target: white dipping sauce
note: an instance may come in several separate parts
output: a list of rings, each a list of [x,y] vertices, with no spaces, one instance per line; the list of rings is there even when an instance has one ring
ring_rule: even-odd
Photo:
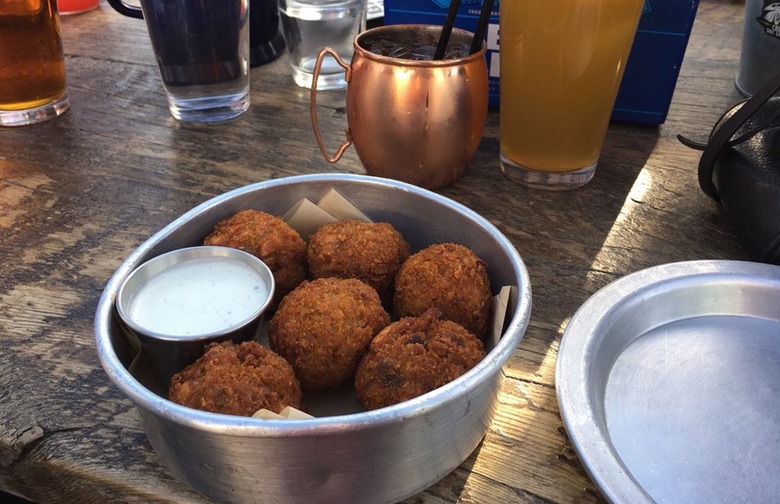
[[[242,262],[221,260],[217,258],[195,258],[173,265],[150,278],[136,293],[127,314],[135,323],[152,332],[173,336],[201,335],[231,329],[245,321],[263,306],[269,295],[269,287],[257,271]]]

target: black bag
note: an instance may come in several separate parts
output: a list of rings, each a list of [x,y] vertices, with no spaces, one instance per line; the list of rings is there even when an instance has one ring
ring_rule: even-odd
[[[750,99],[739,103],[724,114],[713,128],[708,141],[704,143],[693,141],[678,134],[678,139],[686,146],[703,151],[698,168],[699,183],[702,190],[721,205],[727,215],[733,231],[750,257],[756,261],[780,265],[780,95],[780,73]]]

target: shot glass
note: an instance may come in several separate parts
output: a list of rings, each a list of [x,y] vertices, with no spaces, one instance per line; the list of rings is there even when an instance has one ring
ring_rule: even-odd
[[[773,0],[745,0],[745,13],[739,70],[736,79],[736,88],[744,97],[750,97],[767,84],[780,66],[780,2]]]
[[[314,69],[319,51],[324,47],[330,47],[344,60],[348,62],[352,54],[352,43],[356,36],[366,28],[366,0],[278,0],[283,32],[290,57],[290,64],[294,81],[299,87],[312,89]],[[318,90],[341,89],[346,87],[343,69],[331,59],[324,63],[317,80]]]
[[[141,8],[126,4],[121,0],[108,0],[110,5],[123,15],[145,19],[172,115],[181,121],[212,122],[233,119],[249,108],[249,0],[192,1],[188,0],[140,0]]]
[[[5,0],[0,3],[0,67],[0,126],[19,126],[41,122],[59,116],[69,108],[59,16],[56,9],[56,0]]]
[[[645,0],[548,0],[501,2],[499,11],[500,51],[500,167],[505,174],[527,186],[551,190],[571,189],[588,183],[594,175],[623,73]]]

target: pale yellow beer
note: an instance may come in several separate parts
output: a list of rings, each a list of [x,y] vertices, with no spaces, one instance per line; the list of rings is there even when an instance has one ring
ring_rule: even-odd
[[[67,109],[65,68],[59,21],[55,0],[0,0],[0,124],[5,125],[27,124],[54,117]]]
[[[529,185],[562,185],[558,189],[580,186],[590,180],[594,172],[643,5],[645,0],[502,0],[500,4],[500,142],[502,170],[510,176],[519,176],[522,182],[528,170],[531,174]],[[566,177],[570,173],[579,174],[572,177]]]

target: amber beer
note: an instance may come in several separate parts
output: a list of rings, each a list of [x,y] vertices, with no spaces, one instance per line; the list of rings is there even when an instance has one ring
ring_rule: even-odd
[[[55,6],[55,0],[1,0],[0,5],[0,125],[12,125],[29,124],[57,116],[68,109],[64,61],[59,19]]]
[[[502,171],[528,185],[551,189],[564,189],[583,185],[592,178],[641,13],[645,0],[501,0],[500,5],[500,146]]]

